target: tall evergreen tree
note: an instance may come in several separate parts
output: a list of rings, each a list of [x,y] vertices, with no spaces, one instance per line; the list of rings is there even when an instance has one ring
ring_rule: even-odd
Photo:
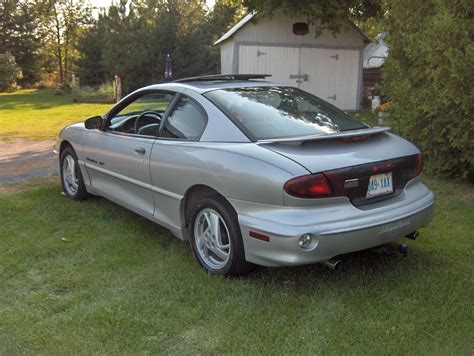
[[[107,75],[102,59],[103,51],[105,43],[106,31],[107,29],[104,23],[103,15],[99,15],[99,19],[83,31],[78,40],[77,45],[78,57],[75,62],[76,68],[76,74],[78,75],[81,84],[96,86],[111,80]]]
[[[40,78],[39,57],[38,52],[41,47],[40,35],[37,30],[38,24],[38,18],[35,13],[35,8],[34,3],[16,0],[2,0],[0,3],[0,53],[10,52],[15,58],[15,60],[22,70],[23,74],[23,78],[19,81],[20,85],[28,86],[36,82]]]
[[[96,85],[102,80],[112,79],[116,74],[123,78],[124,91],[128,92],[143,85],[164,81],[164,67],[166,55],[171,54],[173,62],[173,78],[219,72],[219,49],[212,44],[231,25],[242,15],[242,8],[228,0],[218,0],[212,10],[207,9],[204,0],[136,0],[131,2],[122,1],[113,6],[85,31],[78,44],[80,55],[77,65],[77,71],[83,84]]]

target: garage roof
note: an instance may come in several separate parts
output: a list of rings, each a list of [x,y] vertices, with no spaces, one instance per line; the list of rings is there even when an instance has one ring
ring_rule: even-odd
[[[256,15],[256,14],[255,10],[245,16],[228,31],[215,42],[214,45],[218,44],[224,41],[233,36],[233,34],[237,32],[238,30],[244,26]]]

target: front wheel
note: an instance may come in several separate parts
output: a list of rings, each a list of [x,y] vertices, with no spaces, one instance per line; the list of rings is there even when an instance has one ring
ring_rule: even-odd
[[[76,155],[72,147],[67,147],[61,152],[60,159],[60,167],[61,181],[64,193],[70,198],[74,200],[84,200],[90,196],[87,191],[85,185],[80,169],[78,165],[78,160]]]
[[[196,204],[190,216],[192,224],[190,243],[194,254],[200,264],[211,273],[226,276],[233,276],[245,274],[249,272],[253,269],[253,265],[245,261],[245,254],[240,230],[237,219],[237,215],[228,202],[224,199],[218,196],[210,198],[205,198]]]

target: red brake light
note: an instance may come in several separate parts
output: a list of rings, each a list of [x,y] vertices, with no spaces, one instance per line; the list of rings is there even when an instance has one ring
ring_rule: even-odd
[[[284,186],[284,190],[290,195],[301,198],[319,198],[335,196],[333,190],[329,182],[326,177],[322,174],[312,174],[294,178],[286,182]]]
[[[418,154],[415,158],[415,167],[413,173],[413,178],[414,178],[420,175],[422,172],[424,164],[422,155],[420,154]]]
[[[338,140],[345,143],[357,142],[364,141],[368,139],[370,137],[367,135],[360,135],[362,136],[357,136],[343,137]]]

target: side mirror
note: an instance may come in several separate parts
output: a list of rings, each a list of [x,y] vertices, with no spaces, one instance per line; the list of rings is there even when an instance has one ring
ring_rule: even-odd
[[[88,129],[100,129],[101,127],[102,121],[102,117],[98,116],[94,116],[94,117],[89,118],[86,120],[85,121],[85,128]]]

